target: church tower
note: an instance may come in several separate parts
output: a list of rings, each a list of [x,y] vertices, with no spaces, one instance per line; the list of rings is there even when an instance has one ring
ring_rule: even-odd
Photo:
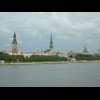
[[[87,49],[86,44],[85,45],[85,49],[84,47],[83,53],[88,54],[89,53]]]
[[[12,54],[18,54],[18,50],[17,45],[16,35],[15,32],[14,32],[12,44]]]
[[[51,32],[50,43],[50,47],[49,45],[50,52],[53,52],[53,42],[52,38],[52,34]]]

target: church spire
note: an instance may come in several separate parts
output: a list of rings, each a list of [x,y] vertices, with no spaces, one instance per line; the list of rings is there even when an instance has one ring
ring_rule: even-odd
[[[12,44],[12,54],[17,54],[18,53],[17,46],[17,41],[15,32],[14,32]]]
[[[52,38],[52,34],[51,32],[50,44],[53,44]]]
[[[50,43],[50,48],[49,46],[50,50],[53,50],[53,42],[52,37],[52,33],[51,31]]]
[[[86,45],[86,43],[83,51],[83,53],[88,53],[88,51]]]
[[[13,39],[16,39],[16,35],[14,31]]]
[[[13,40],[12,44],[17,44],[16,35],[14,31]]]

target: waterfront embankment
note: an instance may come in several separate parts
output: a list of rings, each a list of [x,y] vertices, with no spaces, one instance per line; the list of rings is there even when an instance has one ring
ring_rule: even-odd
[[[0,63],[1,64],[3,64],[8,65],[6,64],[15,65],[22,65],[35,64],[62,64],[75,63],[89,63],[100,62],[100,60],[96,61],[87,61],[83,60],[85,61],[69,61],[57,62],[30,62],[18,63],[20,62],[16,63]]]

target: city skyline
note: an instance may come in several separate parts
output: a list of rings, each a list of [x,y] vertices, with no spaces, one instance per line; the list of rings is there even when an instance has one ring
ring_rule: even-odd
[[[100,46],[99,41],[100,43],[99,35],[100,37],[100,28],[99,30],[100,24],[100,13],[98,12],[86,12],[88,13],[82,12],[57,12],[59,13],[53,12],[0,12],[0,22],[1,20],[0,27],[0,40],[1,40],[0,44],[0,48],[1,52],[3,50],[11,51],[11,45],[13,33],[15,31],[17,36],[18,46],[20,52],[34,52],[43,50],[43,51],[47,49],[49,45],[51,32],[52,32],[53,37],[54,51],[68,52],[68,51],[72,50],[78,52],[82,52],[83,49],[85,45],[86,44],[89,51],[92,52],[97,52],[97,48],[98,50]]]

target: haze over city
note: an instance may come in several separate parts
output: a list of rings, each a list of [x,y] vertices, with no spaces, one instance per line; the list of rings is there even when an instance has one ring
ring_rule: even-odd
[[[92,52],[97,52],[97,51],[100,47],[100,13],[98,12],[0,12],[0,51],[4,50],[9,51],[11,51],[11,47],[13,38],[13,33],[16,32],[18,44],[19,51],[22,52],[32,52],[44,50],[48,48],[49,47],[50,39],[51,32],[52,32],[53,38],[54,50],[56,51],[67,52],[71,50],[78,52],[82,52],[83,49],[85,45],[86,44],[89,51]]]

